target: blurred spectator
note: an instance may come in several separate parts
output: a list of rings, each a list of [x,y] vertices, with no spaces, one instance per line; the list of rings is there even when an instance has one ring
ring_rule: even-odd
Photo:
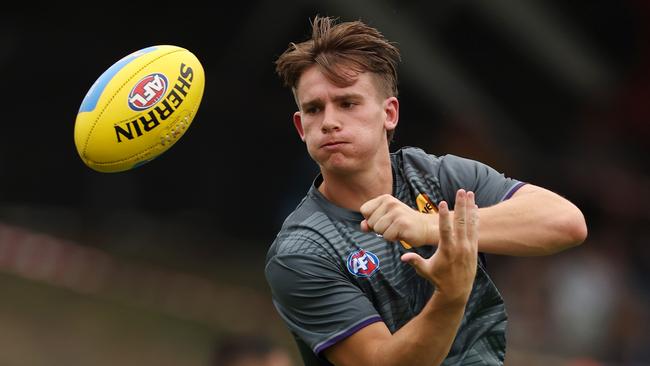
[[[216,345],[210,361],[209,366],[293,366],[289,352],[265,338],[256,336],[232,336],[222,338]]]

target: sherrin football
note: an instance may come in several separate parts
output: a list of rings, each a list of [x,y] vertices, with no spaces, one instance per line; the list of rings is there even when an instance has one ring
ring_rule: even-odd
[[[83,100],[76,118],[74,132],[74,141],[80,157],[87,166],[99,172],[120,172],[142,165],[165,152],[180,139],[190,126],[201,102],[205,83],[204,71],[197,57],[187,49],[171,45],[158,45],[139,50],[126,56],[111,66],[95,81]]]

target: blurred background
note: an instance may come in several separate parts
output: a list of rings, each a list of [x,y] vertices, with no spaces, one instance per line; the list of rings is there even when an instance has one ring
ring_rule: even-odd
[[[549,257],[524,258],[489,256],[489,268],[506,301],[510,317],[506,365],[650,365],[650,238],[648,141],[650,136],[650,2],[641,0],[547,1],[538,0],[350,1],[283,1],[254,0],[201,7],[192,3],[111,3],[108,8],[83,9],[62,5],[15,4],[0,13],[3,126],[0,143],[0,364],[15,366],[58,365],[213,365],[231,340],[254,336],[262,349],[278,349],[288,356],[273,365],[301,364],[291,337],[273,308],[263,274],[264,256],[282,222],[304,195],[317,171],[292,127],[293,98],[274,73],[274,61],[292,41],[302,41],[309,35],[309,19],[318,14],[368,22],[398,44],[403,56],[400,72],[401,121],[391,150],[416,145],[435,155],[451,153],[484,161],[506,175],[546,187],[572,200],[585,212],[590,236],[583,245]],[[73,142],[74,117],[89,87],[104,70],[130,52],[159,43],[187,47],[202,61],[207,77],[202,105],[190,129],[174,147],[159,158],[135,170],[114,174],[96,173],[82,164]]]

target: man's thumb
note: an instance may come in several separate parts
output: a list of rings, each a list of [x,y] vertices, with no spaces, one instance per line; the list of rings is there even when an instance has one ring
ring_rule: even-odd
[[[401,256],[401,260],[409,264],[415,268],[417,270],[418,270],[422,267],[424,263],[424,259],[419,255],[417,253],[409,252]]]

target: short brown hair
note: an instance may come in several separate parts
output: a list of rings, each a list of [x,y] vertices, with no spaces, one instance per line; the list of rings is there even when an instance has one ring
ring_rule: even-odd
[[[346,22],[336,24],[337,19],[333,18],[316,16],[312,23],[312,35],[310,39],[301,43],[290,43],[288,48],[276,61],[276,71],[287,87],[295,88],[300,77],[307,68],[313,65],[318,65],[327,78],[336,85],[345,86],[351,85],[354,81],[356,74],[368,71],[376,74],[381,82],[380,90],[387,96],[397,96],[397,65],[400,60],[399,51],[395,45],[387,40],[378,30],[359,21]],[[356,73],[351,75],[344,72],[340,66],[344,66]]]
[[[333,18],[316,16],[312,23],[312,35],[310,39],[298,44],[291,42],[288,48],[276,61],[276,71],[286,87],[291,87],[294,92],[301,75],[310,66],[317,65],[327,78],[335,84],[343,87],[353,84],[357,74],[364,72],[373,72],[380,83],[378,90],[388,97],[398,95],[397,80],[397,66],[400,60],[399,50],[393,43],[389,41],[376,29],[367,25],[360,21],[337,23],[337,19]],[[391,142],[395,131],[390,129],[387,133],[387,141]],[[352,70],[352,74],[346,73]],[[347,70],[340,67],[345,66]]]

